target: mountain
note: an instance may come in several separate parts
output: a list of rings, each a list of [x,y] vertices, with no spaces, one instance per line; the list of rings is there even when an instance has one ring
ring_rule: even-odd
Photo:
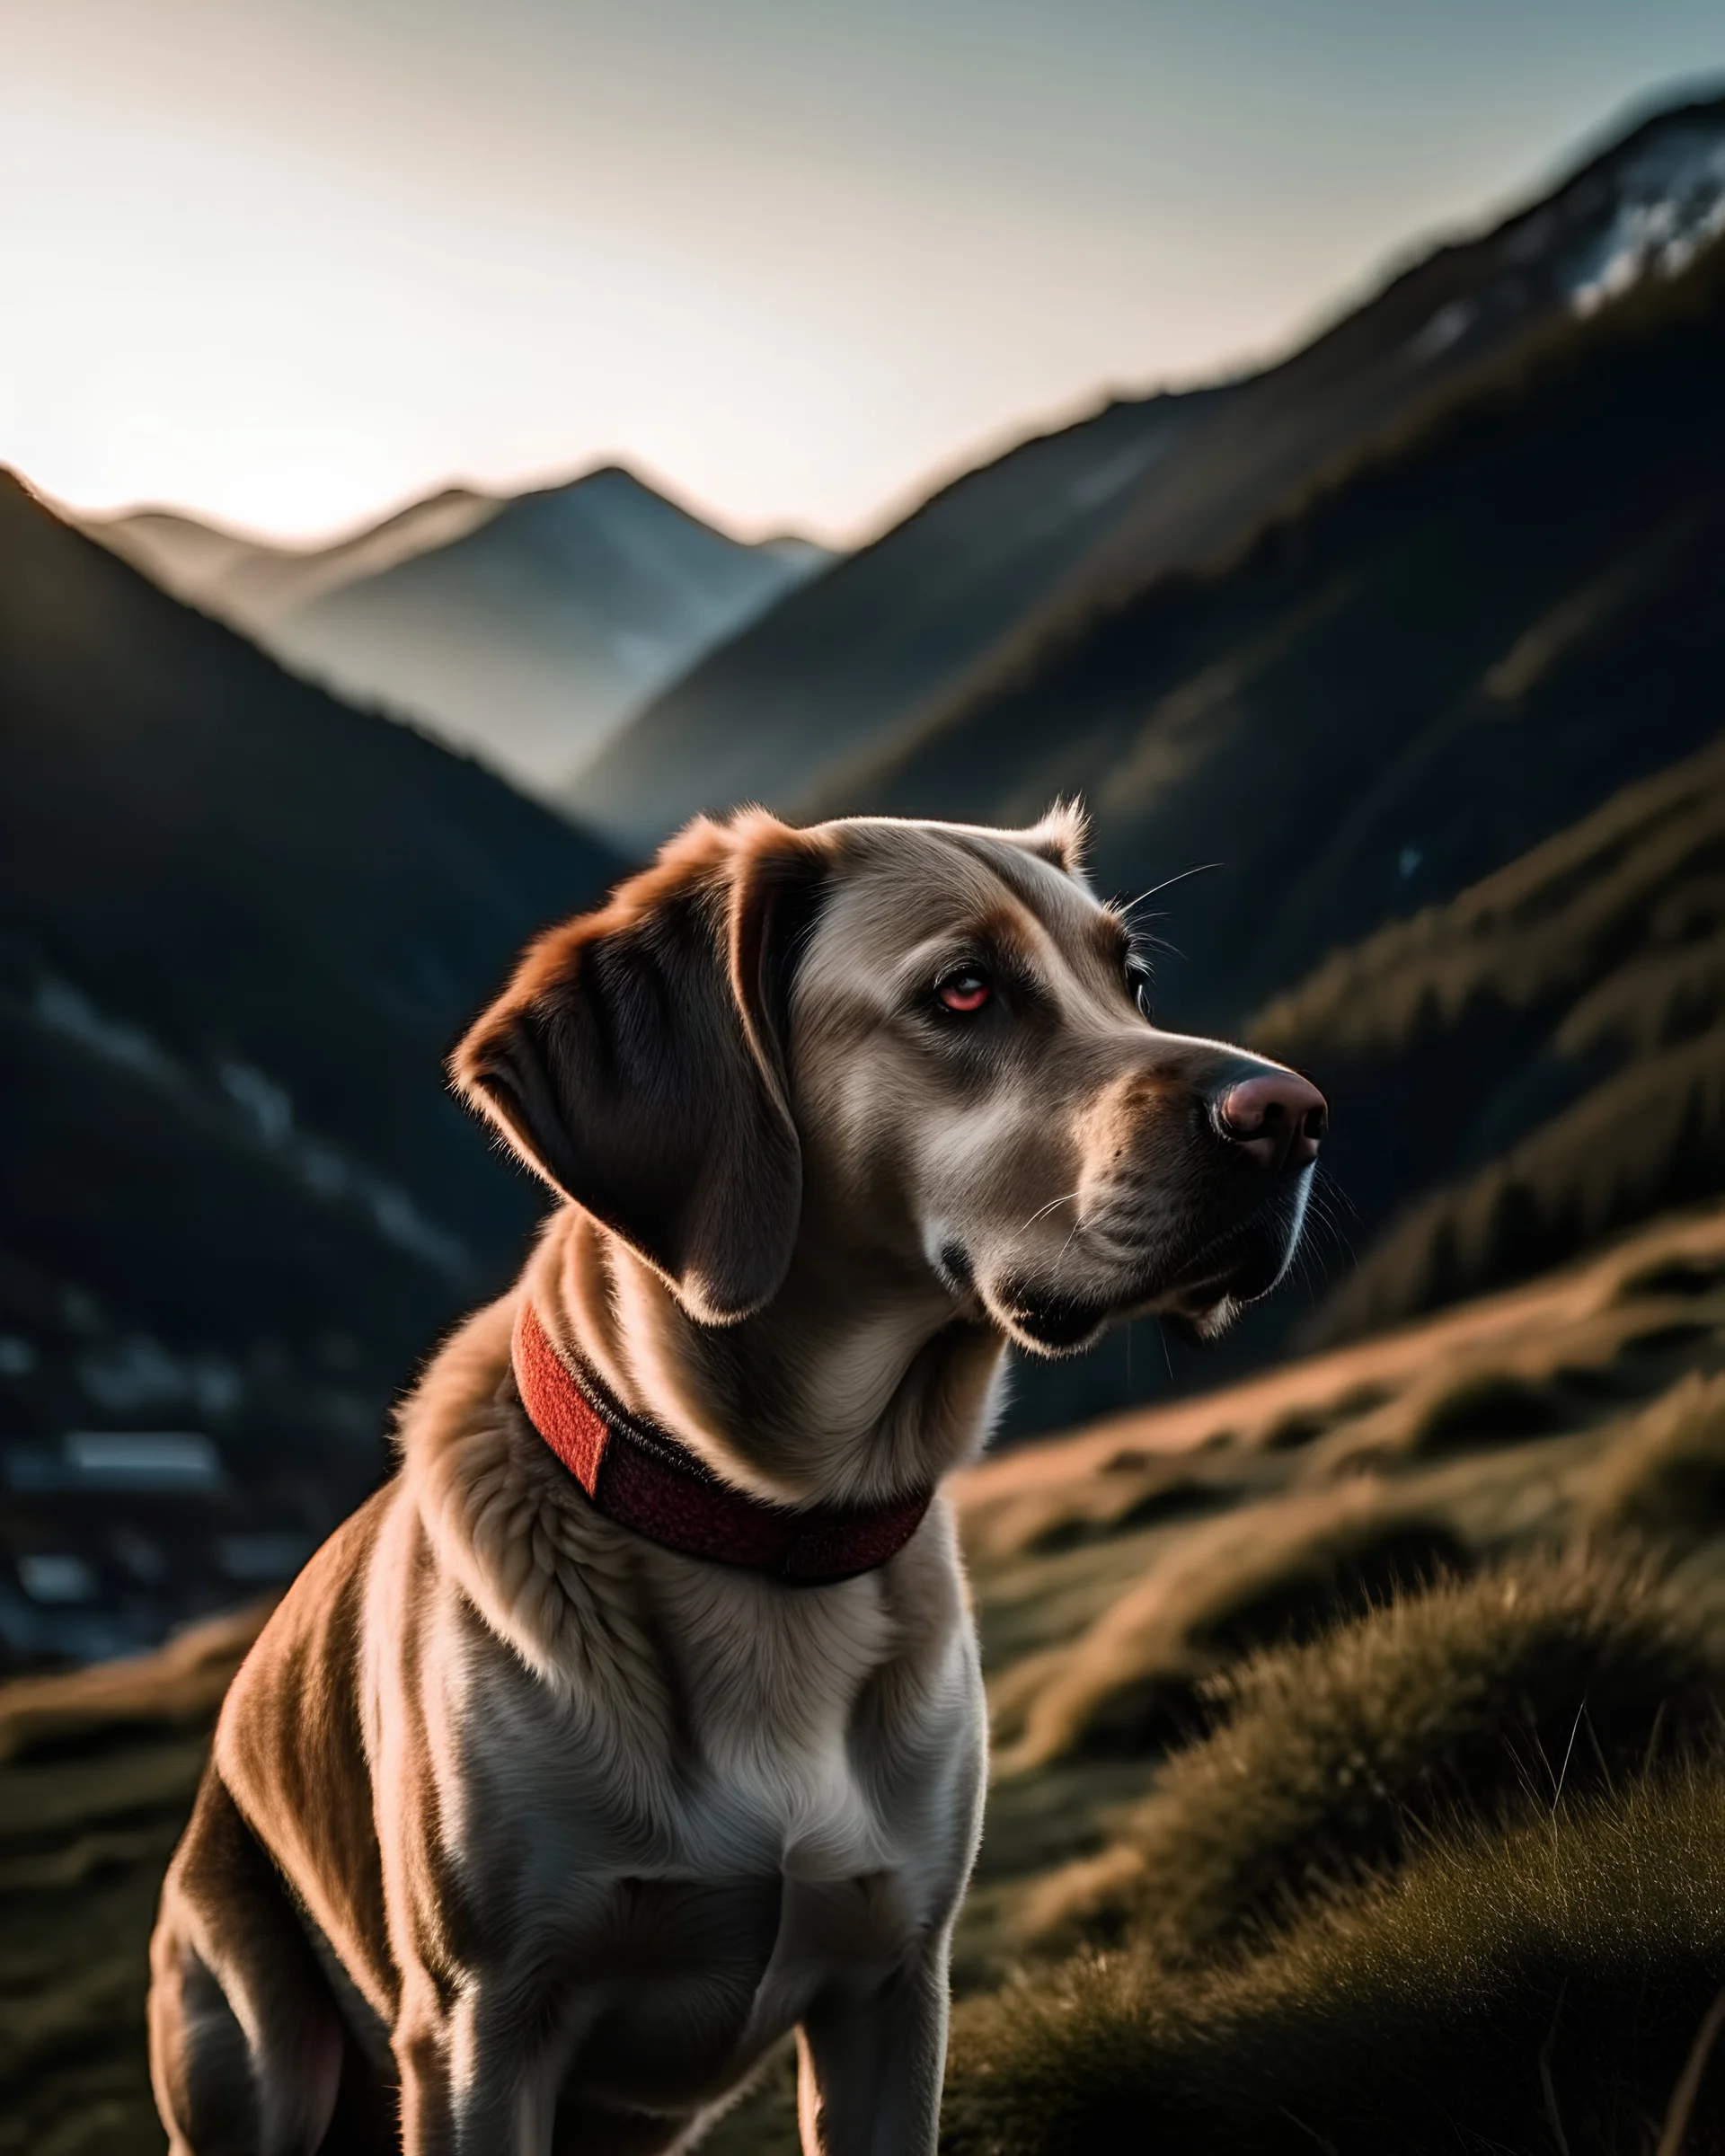
[[[512,497],[448,489],[330,547],[297,550],[255,542],[164,509],[85,522],[85,529],[177,596],[255,637],[287,665],[350,696],[413,715],[540,793],[549,791],[643,698],[827,562],[826,551],[796,537],[745,545],[701,521],[621,469],[606,468],[556,487]]]
[[[1225,392],[1214,392],[1117,402],[1079,425],[1031,439],[942,490],[899,526],[796,592],[711,654],[623,728],[576,774],[564,797],[574,809],[636,847],[651,845],[696,810],[756,798],[792,807],[819,776],[880,733],[894,713],[955,678],[1015,624],[1119,517],[1135,483],[1160,466]]]
[[[364,580],[465,536],[494,517],[504,505],[501,498],[453,487],[420,501],[334,543],[307,549],[277,544],[164,508],[144,508],[112,517],[80,518],[81,527],[180,599],[254,635],[346,584]]]
[[[1278,367],[1202,393],[1124,403],[957,481],[904,524],[714,651],[640,713],[579,777],[569,799],[636,844],[660,835],[694,809],[751,796],[792,811],[989,801],[1004,772],[1018,794],[1038,784],[1099,783],[1113,766],[1108,744],[1074,759],[1064,749],[1092,713],[1066,708],[1075,649],[1159,582],[1221,578],[1269,523],[1290,517],[1336,473],[1381,453],[1455,390],[1505,365],[1546,333],[1596,314],[1645,278],[1679,273],[1725,219],[1725,101],[1686,104],[1650,119],[1544,199],[1480,238],[1438,250]],[[1143,663],[1169,671],[1165,638],[1143,651]],[[991,714],[1011,711],[1010,733],[996,741]],[[1120,693],[1141,695],[1124,668]]]
[[[1131,889],[1209,862],[1216,868],[1168,899],[1182,958],[1164,968],[1167,999],[1183,1020],[1227,1024],[1386,917],[1455,892],[1606,800],[1621,785],[1694,748],[1717,728],[1725,672],[1725,421],[1716,393],[1725,358],[1725,246],[1712,243],[1676,274],[1648,278],[1597,311],[1556,316],[1326,475],[1210,569],[1161,573],[1128,594],[1077,612],[1012,667],[951,701],[910,743],[833,786],[833,806],[1016,818],[1058,790],[1083,790],[1095,813],[1097,870],[1104,885]],[[1719,205],[1725,208],[1725,107],[1717,110]]]
[[[0,475],[0,1469],[13,1493],[0,1514],[0,1654],[120,1645],[285,1567],[376,1476],[384,1409],[442,1326],[511,1272],[536,1205],[447,1093],[441,1059],[530,932],[594,898],[622,866],[605,846],[413,730],[349,707],[287,673],[245,640],[175,601]]]

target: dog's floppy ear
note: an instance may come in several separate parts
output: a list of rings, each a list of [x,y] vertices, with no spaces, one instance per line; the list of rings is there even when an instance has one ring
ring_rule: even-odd
[[[509,987],[473,1027],[450,1059],[456,1090],[494,1124],[528,1166],[624,1239],[667,1278],[689,1312],[703,1322],[725,1323],[762,1307],[778,1291],[788,1268],[801,1213],[802,1159],[788,1099],[783,1037],[791,954],[817,903],[826,855],[818,840],[756,812],[724,827],[700,820],[665,848],[655,866],[622,887],[605,908],[547,932],[527,950]]]

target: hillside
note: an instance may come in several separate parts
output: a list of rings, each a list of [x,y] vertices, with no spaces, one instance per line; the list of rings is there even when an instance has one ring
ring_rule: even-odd
[[[445,1092],[440,1063],[453,1039],[533,928],[593,898],[620,865],[601,845],[428,739],[298,682],[243,639],[175,602],[0,475],[0,1416],[9,1494],[0,1525],[0,1656],[109,1651],[287,1568],[379,1471],[383,1409],[441,1326],[511,1270],[535,1204]],[[190,1433],[194,1448],[126,1460],[61,1445],[66,1432]]]
[[[981,1464],[957,1489],[995,1727],[996,1765],[979,1868],[960,1925],[947,2148],[1036,2156],[1141,2148],[1145,2116],[1157,2116],[1172,2147],[1273,2152],[1424,2146],[1435,2089],[1449,2088],[1479,2145],[1544,2151],[1543,2054],[1575,2149],[1599,2149],[1598,2075],[1659,2123],[1719,1980],[1721,1778],[1645,1780],[1707,1751],[1725,1664],[1725,1217],[1716,1209],[1664,1220],[1569,1272],[1194,1402],[1107,1424]],[[143,2068],[144,1950],[157,1878],[187,1807],[217,1696],[257,1616],[194,1634],[148,1661],[0,1689],[0,2151],[120,2156],[160,2149]],[[787,2156],[795,2148],[788,2061],[706,2143],[715,2156]],[[1391,1957],[1381,1995],[1427,2002],[1419,2050],[1399,2010],[1377,2018],[1349,1973]],[[1069,2110],[1126,2085],[1142,2092],[1112,2124],[1072,2125]],[[1085,2014],[1062,2009],[1097,1965],[1066,1956],[1109,1947]],[[1528,1817],[1556,1884],[1528,1857]],[[1359,2130],[1353,2105],[1391,2107]],[[1561,2039],[1542,2053],[1568,1986]],[[1398,1929],[1399,1893],[1423,1896]],[[1626,2127],[1610,2150],[1651,2146]],[[1088,2049],[1104,2008],[1105,2056]]]
[[[253,636],[289,667],[362,702],[377,702],[423,721],[538,792],[549,791],[639,702],[828,561],[823,550],[798,539],[745,544],[705,524],[620,468],[604,468],[562,485],[510,497],[451,488],[327,548],[296,549],[249,541],[166,510],[86,521],[85,529],[177,596]]]
[[[1316,486],[1387,446],[1455,389],[1488,375],[1546,332],[1596,313],[1645,278],[1679,273],[1725,215],[1725,102],[1684,106],[1650,119],[1547,196],[1480,238],[1438,250],[1279,365],[1211,393],[1124,403],[958,481],[877,543],[716,651],[643,711],[579,779],[571,800],[634,839],[659,835],[694,808],[754,796],[782,808],[950,805],[985,814],[998,798],[1080,782],[1099,791],[1117,774],[1127,792],[1119,851],[1143,881],[1158,870],[1130,816],[1163,765],[1132,752],[1159,699],[1179,694],[1186,729],[1209,734],[1205,716],[1268,667],[1291,667],[1344,595],[1314,590],[1320,617],[1262,621],[1252,579],[1226,573],[1269,523],[1293,522]],[[1178,602],[1165,622],[1146,605],[1190,579],[1238,600],[1239,619],[1187,644]]]
[[[1629,1223],[1725,1188],[1725,746],[1719,745],[1621,793],[1596,813],[1442,906],[1430,907],[1334,956],[1260,1015],[1253,1035],[1274,1053],[1323,1067],[1343,1133],[1333,1166],[1376,1233],[1320,1312],[1314,1334],[1337,1339],[1529,1273]],[[1389,1195],[1402,1202],[1387,1225],[1381,1218]]]

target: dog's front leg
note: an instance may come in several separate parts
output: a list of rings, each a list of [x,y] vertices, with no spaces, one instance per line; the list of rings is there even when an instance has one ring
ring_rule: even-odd
[[[803,2156],[934,2156],[948,2031],[950,1945],[945,1937],[875,1989],[836,1984],[818,1999],[800,2027],[799,2116]]]
[[[549,2156],[554,2123],[557,2071],[566,2046],[551,2050],[537,2037],[544,2019],[498,1986],[475,1983],[447,1999],[428,1998],[408,2008],[398,2028],[393,2046],[401,2080],[402,2156]]]

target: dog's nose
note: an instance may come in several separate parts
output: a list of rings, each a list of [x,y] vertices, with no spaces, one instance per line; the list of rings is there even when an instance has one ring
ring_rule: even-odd
[[[1217,1100],[1216,1113],[1222,1134],[1264,1167],[1273,1170],[1303,1168],[1315,1160],[1327,1123],[1327,1103],[1315,1087],[1294,1072],[1275,1068],[1235,1083]]]

